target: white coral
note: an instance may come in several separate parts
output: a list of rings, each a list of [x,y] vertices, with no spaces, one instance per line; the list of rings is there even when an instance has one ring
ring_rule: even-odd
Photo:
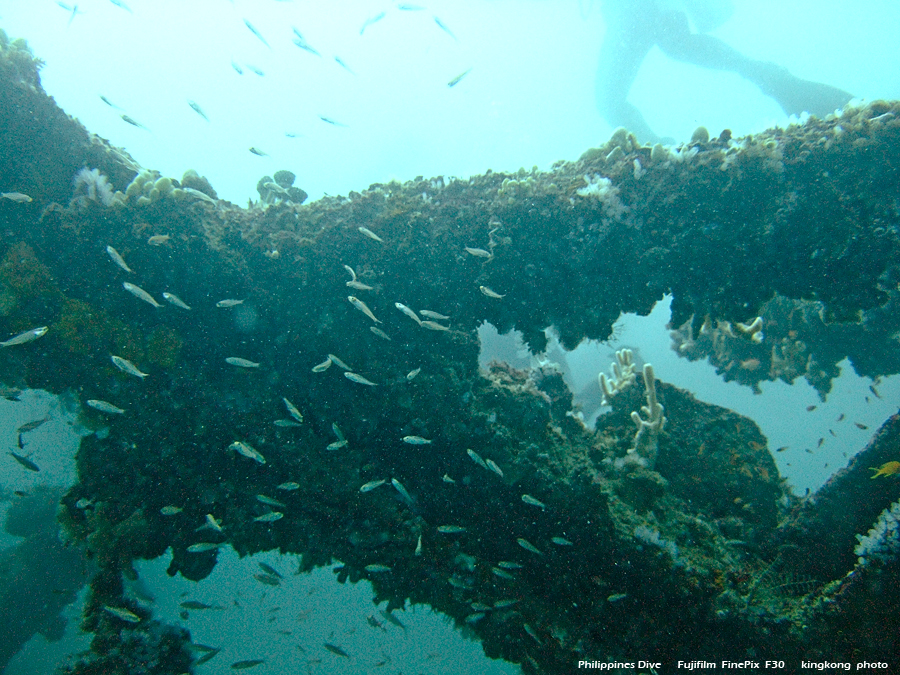
[[[664,408],[658,401],[656,396],[654,371],[651,364],[644,364],[643,375],[647,402],[647,406],[642,406],[641,411],[647,419],[643,419],[638,412],[632,412],[631,417],[637,427],[633,448],[629,449],[626,459],[630,459],[636,463],[652,469],[655,463],[658,450],[658,438],[667,421],[663,414]]]
[[[111,206],[115,199],[114,190],[107,177],[97,169],[89,169],[85,166],[74,176],[74,196],[72,202],[85,207],[90,202],[99,203],[105,206]]]
[[[586,186],[575,191],[579,196],[596,198],[603,206],[604,213],[609,217],[619,219],[628,211],[628,207],[623,204],[619,196],[619,188],[613,185],[610,179],[598,174],[585,174],[584,178]]]
[[[615,352],[616,361],[611,364],[611,376],[607,377],[603,372],[598,375],[598,380],[602,396],[602,405],[610,405],[612,397],[635,382],[636,378],[636,367],[634,363],[632,349],[623,349]]]
[[[881,565],[900,559],[900,501],[896,501],[884,510],[866,535],[855,535],[860,543],[854,548],[860,566],[865,566],[874,561]]]

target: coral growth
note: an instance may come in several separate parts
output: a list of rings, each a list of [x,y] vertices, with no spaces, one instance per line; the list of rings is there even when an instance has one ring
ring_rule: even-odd
[[[116,198],[115,192],[107,177],[97,169],[89,169],[84,166],[75,176],[73,181],[74,187],[74,195],[70,204],[84,208],[92,204],[99,204],[109,207],[115,202]]]
[[[859,542],[855,549],[859,565],[863,567],[872,564],[884,565],[900,559],[900,500],[884,510],[866,535],[856,535]]]

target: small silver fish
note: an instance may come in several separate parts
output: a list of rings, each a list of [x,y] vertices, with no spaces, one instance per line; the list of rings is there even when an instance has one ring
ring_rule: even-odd
[[[280,508],[287,508],[287,505],[279,501],[267,496],[259,493],[256,497],[257,501],[263,504]]]
[[[271,511],[255,518],[252,519],[256,522],[265,523],[270,523],[275,522],[283,518],[283,513],[276,511]]]
[[[297,407],[292,403],[287,398],[283,397],[283,401],[291,417],[298,422],[303,423],[303,417],[301,413]]]
[[[231,64],[233,68],[239,75],[243,75],[243,71],[241,67],[234,61],[232,59]]]
[[[325,448],[330,451],[337,450],[347,446],[349,442],[346,440],[341,440],[330,443]]]
[[[517,542],[521,547],[530,552],[534,553],[538,555],[544,555],[543,553],[527,540],[523,538],[518,538]]]
[[[262,455],[254,448],[245,442],[239,441],[235,441],[228,446],[228,449],[234,451],[243,456],[253,460],[261,464],[266,464],[266,461]]]
[[[0,343],[0,347],[9,347],[24,344],[36,340],[48,332],[48,326],[44,326],[29,330],[14,336]]]
[[[160,511],[161,515],[166,516],[173,516],[179,514],[184,510],[180,507],[175,506],[171,505],[161,507]]]
[[[104,611],[117,618],[128,623],[136,624],[141,622],[141,618],[129,610],[122,608],[114,607],[106,605],[103,605]]]
[[[209,118],[198,104],[192,100],[188,100],[188,104],[191,108],[193,110],[205,120],[209,123]]]
[[[497,567],[494,567],[490,569],[492,573],[499,578],[507,580],[514,580],[515,578],[513,575],[506,571]]]
[[[468,624],[472,625],[482,620],[486,616],[486,612],[475,612],[465,617],[464,621]]]
[[[266,157],[270,156],[266,152],[255,147],[250,147],[249,150],[252,154],[262,157]]]
[[[360,30],[360,35],[364,35],[363,34],[366,28],[383,19],[387,15],[383,11],[378,14],[366,20],[363,24]]]
[[[332,424],[332,431],[340,441],[346,441],[345,436],[339,426],[334,422]]]
[[[412,319],[421,326],[422,322],[418,316],[415,311],[399,302],[395,302],[395,307],[400,311]]]
[[[406,378],[409,381],[411,381],[421,372],[421,368],[417,368],[407,373]]]
[[[457,42],[460,40],[456,37],[453,33],[437,16],[434,16],[434,20],[438,27],[445,32]]]
[[[107,105],[115,109],[120,110],[124,110],[121,107],[116,105],[109,100],[106,96],[102,95],[99,95],[100,99]],[[70,19],[70,23],[71,21],[73,19]]]
[[[142,372],[132,363],[126,359],[115,355],[111,355],[111,359],[113,363],[117,368],[126,373],[142,379],[146,377],[148,374]]]
[[[175,306],[185,310],[189,310],[192,308],[189,306],[176,295],[168,292],[163,292],[162,296],[166,301]]]
[[[485,462],[488,468],[502,478],[505,476],[502,470],[492,459],[486,459]]]
[[[347,286],[356,290],[369,291],[374,289],[373,287],[363,283],[356,280],[346,282],[346,286]]]
[[[459,534],[465,532],[466,528],[461,526],[453,525],[443,525],[437,527],[437,532],[443,534]]]
[[[353,296],[348,296],[348,300],[354,307],[376,323],[381,323],[381,321],[376,318],[372,312],[364,302],[360,300]]]
[[[552,543],[558,546],[574,546],[573,542],[561,537],[552,537],[551,540]]]
[[[236,367],[245,368],[259,368],[260,363],[250,361],[246,359],[238,357],[229,357],[225,359],[228,364]]]
[[[312,372],[317,373],[322,372],[328,369],[332,365],[333,361],[330,357],[323,362],[318,364],[312,368]]]
[[[287,491],[294,491],[299,489],[300,485],[299,483],[293,481],[289,481],[276,486],[276,489]]]
[[[358,231],[367,237],[375,241],[379,242],[383,242],[383,239],[376,234],[368,228],[363,226],[358,227]]]
[[[431,440],[415,435],[407,435],[402,438],[402,442],[412,445],[421,445],[430,444],[433,442]]]
[[[316,56],[322,56],[319,52],[310,46],[302,37],[303,36],[299,36],[292,41],[296,46]]]
[[[24,456],[14,452],[7,453],[14,458],[19,464],[30,471],[37,472],[41,471],[40,467],[30,459]],[[20,434],[19,444],[22,448],[21,438]]]
[[[542,645],[543,644],[539,637],[539,636],[535,629],[528,624],[523,622],[522,626],[526,633],[535,640],[538,645]]]
[[[522,569],[523,565],[515,562],[507,561],[500,561],[497,566],[506,569],[511,570],[515,570]]]
[[[246,19],[243,20],[248,29],[264,44],[270,49],[272,49],[270,45],[256,28]]]
[[[292,419],[279,419],[274,421],[273,425],[283,428],[294,428],[301,427],[301,424]]]
[[[451,477],[445,473],[442,478],[443,482],[450,484],[454,484],[457,482]]]
[[[484,296],[494,299],[501,299],[506,296],[497,293],[488,287],[482,285],[478,288]]]
[[[262,77],[266,75],[261,69],[251,64],[247,63],[245,65],[246,68],[258,76]]]
[[[223,528],[220,523],[213,515],[208,513],[205,517],[205,526],[217,532],[221,533],[223,532]]]
[[[86,404],[91,407],[102,412],[110,414],[124,414],[125,410],[110,403],[102,400],[91,399],[86,401]]]
[[[123,258],[118,252],[117,250],[110,245],[107,244],[106,251],[114,263],[126,272],[133,273],[133,271],[127,264]]]
[[[391,567],[381,564],[370,564],[365,566],[365,570],[370,573],[386,573],[391,571]]]
[[[385,484],[387,481],[383,479],[368,482],[361,486],[359,491],[362,493],[365,493],[373,490]]]
[[[341,59],[337,56],[335,56],[334,59],[336,63],[346,70],[351,74],[355,75],[355,72]]]
[[[147,129],[146,127],[137,121],[126,114],[121,114],[120,117],[123,121],[134,127],[142,129]]]
[[[344,372],[344,376],[349,380],[356,383],[368,386],[377,386],[377,384],[373,382],[362,376],[352,372],[346,371],[348,372]]]
[[[201,542],[189,546],[186,550],[191,553],[198,553],[205,552],[218,549],[222,544],[205,542]]]
[[[162,246],[168,243],[171,239],[171,235],[165,234],[166,235],[158,234],[149,237],[147,241],[148,245],[157,247]]]
[[[420,315],[429,319],[438,320],[449,320],[450,317],[433,311],[423,309],[418,311]]]
[[[465,247],[465,251],[471,255],[475,257],[489,259],[493,257],[492,253],[486,250],[479,248]]]
[[[546,505],[537,499],[527,494],[521,495],[521,499],[524,503],[546,510]]]
[[[421,326],[430,330],[439,331],[448,331],[451,329],[448,327],[440,324],[434,321],[430,320],[420,321]]]
[[[470,68],[458,75],[452,79],[447,83],[447,87],[450,88],[454,87],[457,84],[470,72],[471,72],[472,68]]]
[[[110,2],[116,6],[121,8],[133,14],[133,12],[130,7],[123,2],[123,0],[110,0]]]
[[[333,126],[345,127],[345,129],[348,125],[337,121],[331,118],[319,115],[319,118],[324,122],[329,124]]]
[[[352,371],[353,369],[343,361],[333,354],[329,353],[327,356],[334,364],[346,371]]]
[[[23,193],[19,192],[2,192],[0,195],[0,199],[7,199],[19,203],[29,203],[33,201],[31,197]]]
[[[415,556],[421,556],[422,554],[423,549],[422,542],[422,536],[420,533],[418,536],[417,544],[414,553]]]
[[[410,494],[405,488],[400,481],[395,478],[391,478],[391,482],[394,487],[408,505],[412,505],[414,502],[414,500]]]
[[[130,293],[139,299],[157,308],[161,308],[163,306],[155,300],[148,292],[136,285],[129,282],[123,282],[123,288]]]
[[[488,469],[487,465],[483,459],[478,453],[471,449],[467,449],[466,451],[469,456],[473,461],[484,469]]]
[[[392,341],[392,338],[386,333],[375,325],[369,327],[371,332],[375,335],[387,341]]]

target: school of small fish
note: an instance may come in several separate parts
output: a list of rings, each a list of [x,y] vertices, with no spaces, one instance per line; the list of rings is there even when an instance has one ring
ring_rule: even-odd
[[[309,366],[313,373],[325,373],[334,364],[343,371],[343,378],[359,387],[356,395],[371,395],[399,380],[407,387],[423,373],[419,367],[403,373],[376,373],[363,375],[332,353],[320,362]],[[421,328],[438,333],[451,333],[450,315],[427,309],[416,310],[396,300],[393,307],[414,323],[402,320],[409,330]],[[391,335],[380,327],[392,312],[373,300],[368,302],[354,295],[347,295],[346,300],[356,312],[356,323],[373,322],[367,329],[382,340],[392,341]],[[360,499],[371,499],[370,493],[381,495],[393,487],[392,497],[412,509],[417,500],[396,476],[369,480],[359,487]],[[255,501],[267,508],[250,517],[257,527],[278,527],[277,522],[290,516],[289,504],[259,493]],[[472,613],[465,619],[468,624],[475,624],[491,613],[507,609],[520,602],[518,598],[502,598],[489,603],[471,601]],[[359,295],[376,291],[377,275],[369,269],[363,273],[364,281],[359,279],[353,267],[345,264],[344,268],[352,278],[344,284]],[[121,281],[122,289],[145,304],[130,302],[152,314],[144,305],[160,310],[165,308],[148,290],[131,281]],[[430,437],[400,432],[393,439],[422,453],[441,443],[439,432]],[[226,449],[263,469],[268,463],[259,450],[243,440],[234,439]],[[46,335],[50,327],[41,325],[0,341],[0,348],[25,345]],[[512,582],[525,564],[512,561],[499,561],[488,566],[492,575],[502,582]],[[249,371],[244,375],[255,377],[266,373],[262,363],[240,356],[227,356],[223,361],[234,369]],[[495,243],[492,237],[486,248],[467,246],[463,249],[471,265],[479,261],[486,265],[495,259]],[[143,380],[151,375],[124,356],[109,354],[113,366],[126,375]],[[494,475],[493,480],[506,480],[504,470],[492,459],[483,457],[472,448],[465,451],[474,464]],[[110,618],[126,624],[140,624],[142,617],[126,607],[103,605],[102,610]],[[283,428],[302,426],[305,418],[300,409],[286,397],[281,397],[289,419],[278,420],[274,423]],[[228,526],[208,512],[196,531],[203,531],[212,540],[226,534]],[[84,403],[101,414],[116,416],[126,415],[128,409],[99,398],[90,398]],[[471,532],[467,526],[450,523],[435,526],[432,531],[448,540],[464,538]],[[389,233],[378,233],[363,224],[355,228],[367,246],[389,245]],[[111,245],[106,245],[106,254],[118,270],[117,274],[137,275],[122,254]],[[198,541],[185,547],[190,554],[209,554],[227,544],[223,541]],[[253,576],[262,584],[274,587],[281,585],[282,575],[264,563],[264,573]],[[193,298],[191,306],[171,291],[161,291],[161,297],[169,306],[186,311],[199,304]],[[521,494],[520,501],[534,512],[536,517],[551,510],[544,502],[529,494]],[[336,422],[330,425],[336,440],[327,446],[327,450],[342,450],[351,444]],[[362,567],[370,575],[383,576],[392,574],[395,567],[376,560]],[[365,20],[359,31],[360,37],[375,31],[388,14],[381,12]],[[311,56],[322,56],[307,41],[297,28],[293,28],[293,44]],[[547,553],[524,537],[517,537],[515,543],[532,556],[545,557]],[[24,205],[32,202],[32,198],[21,192],[1,192],[0,199]],[[248,670],[265,663],[265,659],[247,659],[230,663],[230,670]],[[481,283],[477,289],[488,301],[502,301],[507,295]],[[245,29],[269,50],[273,48],[261,31],[244,17]],[[190,599],[180,604],[184,610],[198,611],[222,608]],[[458,589],[469,590],[473,586],[464,575],[447,576],[447,583]],[[321,646],[335,657],[350,659],[351,655],[336,643],[324,642]],[[183,505],[167,505],[158,510],[162,516],[176,519],[184,513]],[[263,78],[265,72],[249,64],[232,61],[231,66],[240,77],[246,69]],[[225,298],[213,303],[216,308],[227,310],[241,306],[246,299]],[[37,472],[41,469],[26,456],[10,451],[14,460],[27,470]],[[445,82],[447,88],[457,87],[473,72],[471,66]],[[422,534],[418,534],[411,555],[421,556],[432,533],[426,532],[425,543]],[[210,118],[198,102],[188,99],[187,105],[203,121],[211,123]],[[153,235],[146,241],[149,246],[171,246],[169,235]],[[572,541],[562,536],[554,536],[547,541],[562,550],[575,546]],[[289,493],[299,490],[304,485],[293,480],[279,483],[276,489]],[[434,24],[448,37],[458,42],[458,38],[440,18],[433,16]],[[69,24],[83,11],[59,1],[59,6],[67,11]],[[145,126],[123,111],[119,118],[133,127],[146,130]],[[214,657],[220,649],[198,646],[206,653],[196,661],[202,663]],[[458,490],[455,479],[445,472],[442,481],[446,490]],[[336,128],[348,126],[329,116],[319,115],[321,121]],[[350,75],[357,74],[336,54],[333,61]],[[386,622],[406,629],[390,612],[381,612]],[[399,4],[396,10],[410,12],[425,9],[415,5]],[[539,644],[540,636],[525,622],[523,629]],[[128,12],[134,13],[122,0],[109,0],[112,4]],[[259,157],[269,157],[265,151],[251,145],[249,152]],[[383,626],[372,615],[368,624],[383,630]],[[123,247],[124,254],[134,261],[141,259]],[[609,596],[610,603],[625,599],[623,594]],[[102,96],[102,102],[115,109],[122,110]],[[284,190],[275,184],[267,184],[273,191]],[[447,336],[434,335],[436,341]]]

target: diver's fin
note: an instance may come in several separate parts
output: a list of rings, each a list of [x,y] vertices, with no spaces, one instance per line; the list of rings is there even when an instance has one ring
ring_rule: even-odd
[[[762,66],[751,80],[760,88],[762,92],[776,101],[787,115],[799,115],[806,112],[822,118],[847,104],[853,98],[850,93],[832,86],[799,78],[791,74],[787,69],[771,64],[761,64]]]

